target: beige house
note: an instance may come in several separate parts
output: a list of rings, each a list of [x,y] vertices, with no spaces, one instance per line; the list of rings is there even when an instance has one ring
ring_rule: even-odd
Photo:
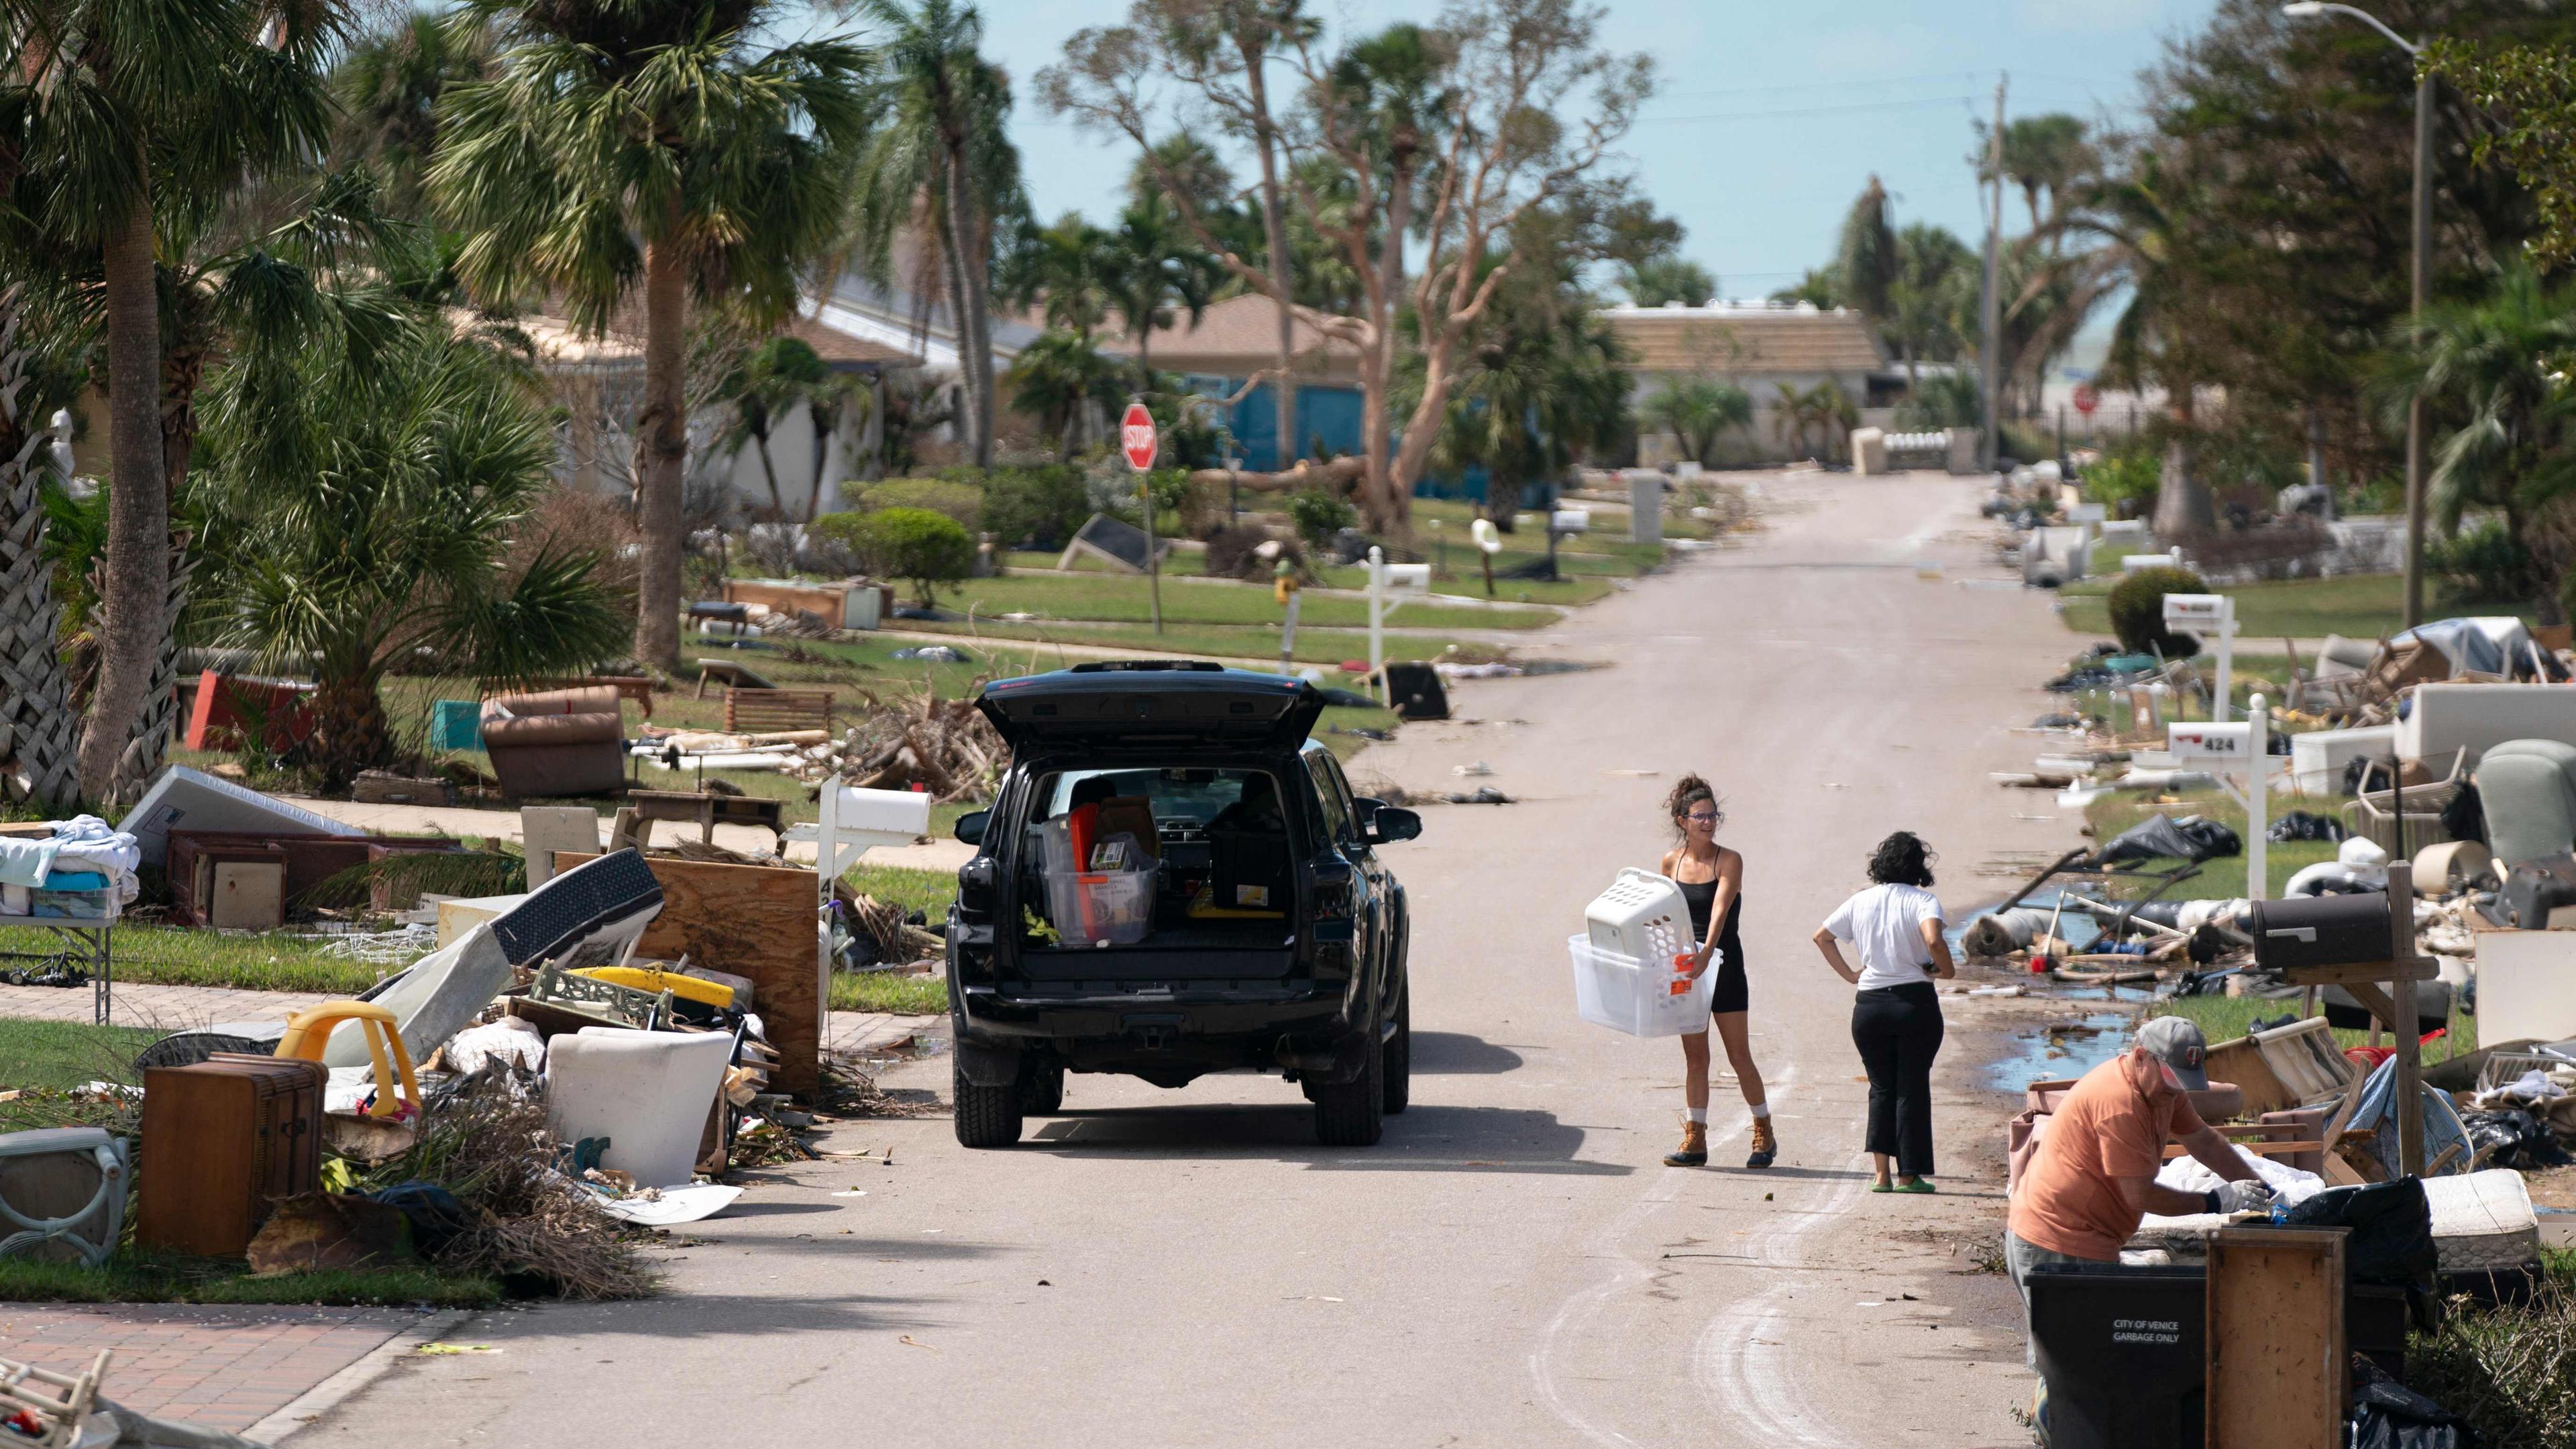
[[[1846,309],[1821,309],[1807,303],[1725,301],[1703,306],[1609,307],[1599,314],[1628,349],[1632,408],[1675,380],[1698,376],[1731,383],[1746,391],[1754,407],[1754,425],[1721,441],[1729,462],[1774,464],[1789,457],[1779,424],[1782,387],[1805,390],[1830,381],[1878,423],[1902,386],[1885,346],[1867,317]],[[1677,440],[1669,433],[1640,433],[1640,463],[1660,467],[1680,459]]]

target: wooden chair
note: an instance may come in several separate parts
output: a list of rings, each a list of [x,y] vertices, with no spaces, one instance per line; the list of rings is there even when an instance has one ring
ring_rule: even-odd
[[[753,689],[726,688],[724,730],[730,734],[761,734],[820,729],[828,733],[833,729],[835,698],[831,690]]]

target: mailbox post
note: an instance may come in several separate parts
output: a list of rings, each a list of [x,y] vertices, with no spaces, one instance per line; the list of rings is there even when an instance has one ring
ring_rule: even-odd
[[[1369,659],[1371,687],[1378,692],[1382,704],[1389,701],[1384,675],[1383,619],[1402,601],[1399,595],[1420,596],[1429,593],[1430,567],[1426,564],[1389,564],[1380,548],[1371,547],[1368,557],[1368,595]]]
[[[2195,761],[2218,776],[2222,789],[2246,809],[2247,900],[2264,900],[2268,885],[2268,797],[2271,762],[2268,744],[2268,709],[2264,695],[2251,696],[2247,720],[2230,723],[2169,723],[2168,748],[2178,761]],[[2244,787],[2240,792],[2232,773],[2241,768],[2245,773]]]
[[[2224,723],[2230,718],[2232,647],[2236,626],[2232,597],[2214,594],[2167,594],[2163,595],[2163,621],[2168,628],[2183,627],[2203,636],[2215,634],[2217,662],[2212,720]]]

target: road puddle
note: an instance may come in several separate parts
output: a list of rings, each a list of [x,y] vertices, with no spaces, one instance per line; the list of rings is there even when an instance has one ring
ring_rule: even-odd
[[[2062,1022],[2012,1033],[2013,1053],[1988,1067],[1988,1085],[2009,1093],[2020,1093],[2033,1081],[2078,1078],[2094,1066],[2119,1054],[2129,1043],[2133,1021],[2127,1013],[2095,1013],[2073,1022]]]

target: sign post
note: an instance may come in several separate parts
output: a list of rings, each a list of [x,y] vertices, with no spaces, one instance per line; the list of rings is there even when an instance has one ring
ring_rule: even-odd
[[[1122,419],[1121,434],[1122,453],[1137,477],[1146,546],[1151,615],[1154,630],[1158,635],[1164,632],[1159,603],[1159,561],[1154,538],[1153,500],[1150,485],[1150,472],[1158,452],[1159,442],[1154,419],[1141,400],[1130,401]]]
[[[2217,642],[2216,686],[2212,706],[2212,720],[2225,723],[2230,715],[2232,648],[2236,625],[2232,596],[2212,594],[2167,594],[2163,595],[2163,621],[2168,628],[2184,627],[2204,636],[2215,634]]]
[[[1367,598],[1370,679],[1382,702],[1391,704],[1391,692],[1387,687],[1384,672],[1383,620],[1401,600],[1393,595],[1428,593],[1431,567],[1423,564],[1389,564],[1380,548],[1371,547],[1367,560],[1368,577]]]
[[[2264,696],[2258,693],[2250,697],[2247,719],[2241,722],[2175,723],[2168,724],[2168,748],[2178,763],[2190,762],[2217,775],[2222,789],[2246,809],[2247,899],[2264,900],[2267,894],[2268,796],[2271,768],[2268,740],[2268,711]],[[2244,789],[2239,790],[2233,774],[2241,768],[2245,774]]]

